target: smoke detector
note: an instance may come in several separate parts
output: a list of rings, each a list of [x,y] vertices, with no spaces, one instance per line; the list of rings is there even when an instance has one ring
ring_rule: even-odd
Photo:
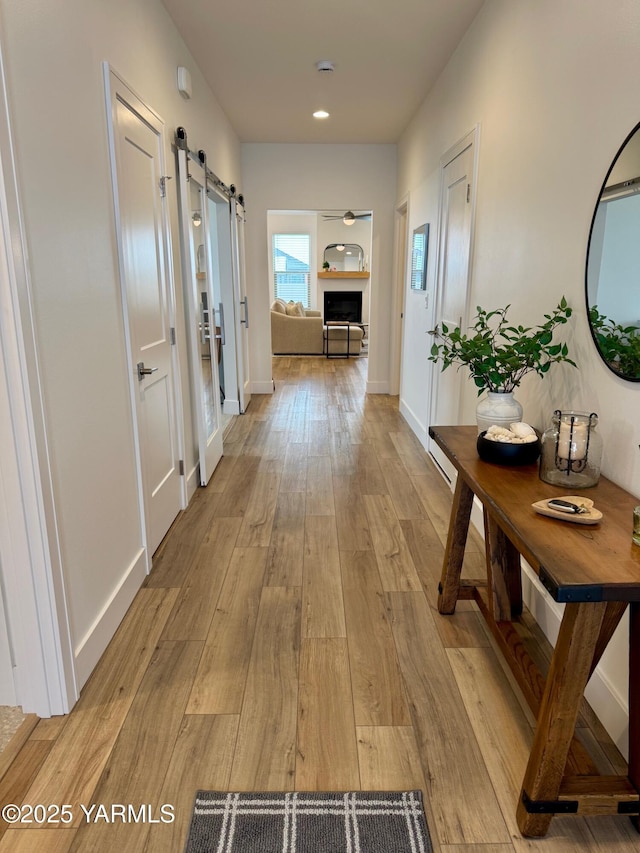
[[[333,62],[328,60],[321,60],[316,63],[316,68],[318,72],[323,73],[329,73],[334,71],[335,67]]]

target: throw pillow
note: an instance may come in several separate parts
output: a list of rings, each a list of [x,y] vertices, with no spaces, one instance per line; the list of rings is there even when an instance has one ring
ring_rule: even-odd
[[[271,306],[271,310],[277,313],[285,314],[287,313],[286,309],[286,305],[283,300],[279,299],[275,299]]]
[[[299,317],[305,317],[305,311],[303,306],[301,302],[295,302],[291,299],[286,306],[286,312],[288,316]]]

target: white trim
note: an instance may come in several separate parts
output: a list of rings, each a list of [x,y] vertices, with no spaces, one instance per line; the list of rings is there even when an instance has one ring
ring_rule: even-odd
[[[32,305],[31,286],[25,235],[16,182],[16,168],[4,72],[0,55],[0,214],[2,228],[0,251],[0,324],[2,328],[2,357],[11,412],[6,413],[4,424],[12,427],[14,456],[0,458],[5,507],[0,535],[0,555],[11,639],[15,660],[14,676],[17,698],[24,710],[44,717],[68,712],[78,697],[60,551]]]
[[[239,401],[225,398],[222,409],[222,413],[226,415],[240,415],[240,410]]]
[[[381,394],[389,394],[389,384],[388,380],[375,381],[371,381],[367,380],[366,385],[366,393]]]
[[[272,380],[264,381],[253,380],[251,383],[251,394],[273,394],[274,390],[273,382]]]
[[[200,482],[199,465],[197,461],[185,477],[187,497],[187,506],[199,487]]]
[[[78,645],[75,650],[76,667],[79,683],[84,684],[111,640],[144,580],[146,573],[146,561],[144,549],[140,549],[139,553],[125,573],[117,587],[104,605],[100,613]]]
[[[390,394],[395,395],[400,393],[402,386],[402,378],[404,334],[404,316],[406,308],[406,282],[409,212],[409,197],[407,195],[396,204],[394,219],[393,280],[390,339],[390,382]],[[404,221],[404,236],[401,226]]]
[[[413,410],[407,405],[405,401],[401,399],[399,405],[399,409],[400,413],[405,419],[425,450],[427,447],[427,426],[421,422]]]

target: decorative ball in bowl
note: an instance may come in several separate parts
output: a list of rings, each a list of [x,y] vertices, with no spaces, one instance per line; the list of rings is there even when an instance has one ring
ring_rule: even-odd
[[[526,465],[535,463],[541,453],[541,442],[533,427],[523,423],[513,423],[509,429],[497,426],[492,426],[478,435],[477,442],[478,455],[483,461],[506,466]]]

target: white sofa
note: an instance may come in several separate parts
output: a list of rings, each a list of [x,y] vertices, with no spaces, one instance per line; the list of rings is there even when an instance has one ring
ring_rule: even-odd
[[[301,303],[286,302],[277,298],[271,305],[271,323],[272,353],[276,355],[299,354],[320,355],[324,354],[325,336],[328,336],[329,355],[346,354],[347,327],[324,327],[321,311],[304,309]],[[363,330],[360,326],[351,324],[349,328],[349,354],[359,356],[362,346]]]

